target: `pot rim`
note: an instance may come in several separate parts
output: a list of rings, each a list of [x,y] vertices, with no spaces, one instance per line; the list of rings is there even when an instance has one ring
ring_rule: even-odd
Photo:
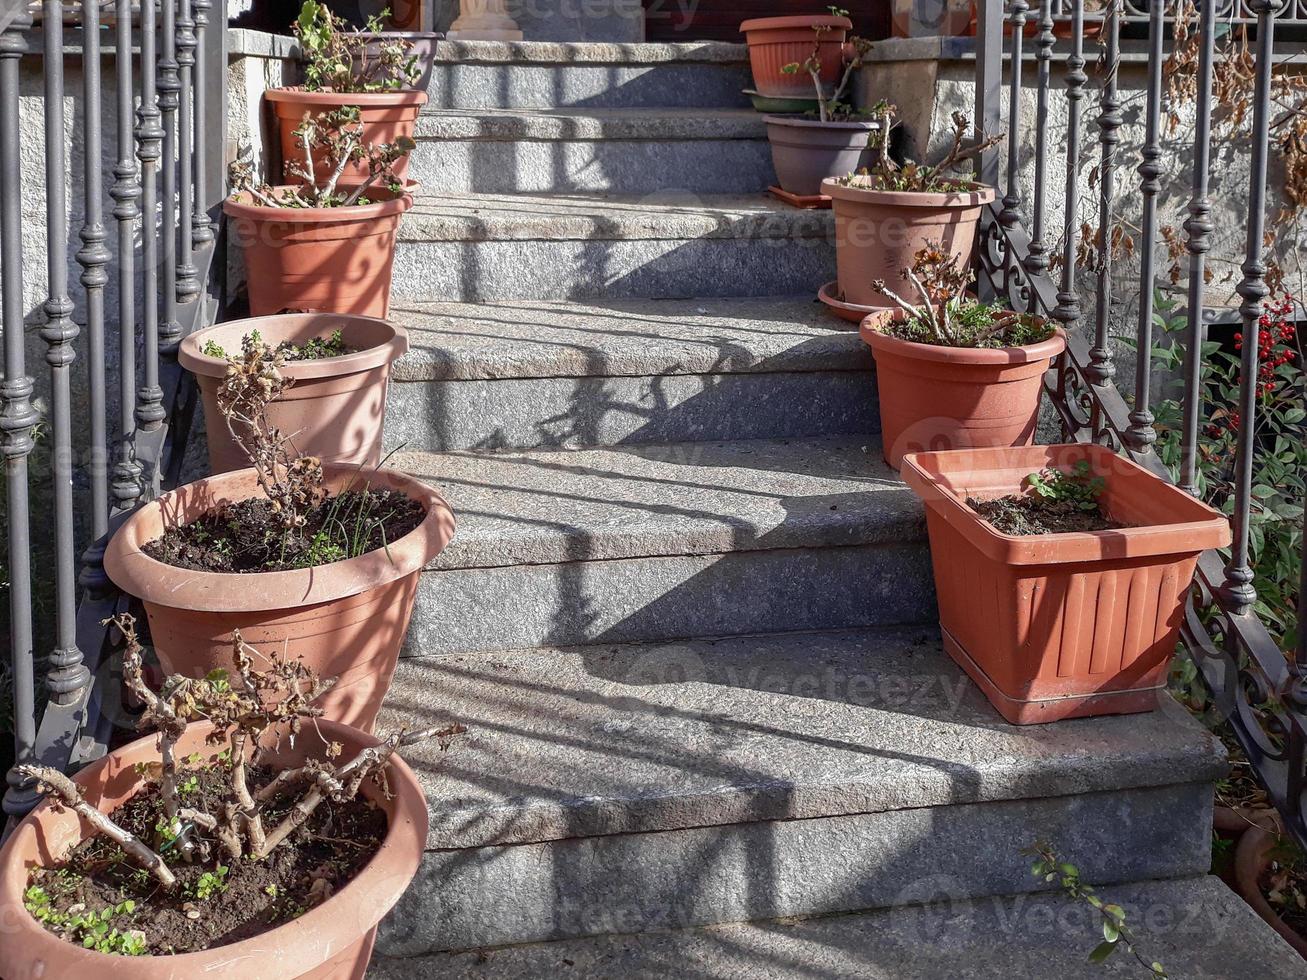
[[[1045,445],[909,453],[903,457],[900,476],[920,498],[991,558],[1008,565],[1048,566],[1174,555],[1196,555],[1208,549],[1228,545],[1231,539],[1230,521],[1223,515],[1142,466],[1104,446],[1092,443]],[[1130,470],[1147,477],[1147,484],[1170,499],[1174,521],[1096,531],[1064,532],[1022,536],[1002,533],[964,502],[967,494],[946,485],[943,467],[947,462],[966,460],[974,470],[1024,469],[1029,472],[1060,464],[1059,457],[1072,455],[1090,460],[1096,473]]]
[[[1049,360],[1065,350],[1067,340],[1064,328],[1055,325],[1053,336],[1033,344],[996,348],[971,348],[951,347],[913,342],[894,337],[882,332],[880,328],[885,322],[901,322],[906,315],[899,308],[889,308],[871,313],[863,319],[859,328],[860,336],[876,354],[883,353],[926,362],[992,366],[1017,365]],[[1047,322],[1046,318],[1039,317],[1040,322]]]
[[[861,121],[823,121],[819,119],[811,119],[783,114],[765,114],[762,119],[767,125],[790,126],[801,128],[843,129],[871,132],[880,129],[879,121],[872,119]]]
[[[824,178],[821,187],[822,193],[837,201],[887,207],[929,207],[933,208],[950,207],[976,207],[992,203],[996,197],[996,189],[992,186],[973,181],[960,181],[973,189],[964,191],[938,192],[891,191],[874,188],[849,187],[838,182],[835,177]]]
[[[353,899],[361,929],[350,940],[357,941],[374,928],[402,896],[419,866],[427,835],[429,818],[425,797],[414,771],[396,754],[386,774],[395,799],[395,813],[379,849],[348,883],[324,902],[295,919],[247,939],[201,951],[180,954],[127,957],[89,950],[64,940],[47,931],[26,912],[22,899],[27,877],[16,861],[0,861],[0,907],[14,906],[23,910],[14,928],[25,933],[26,942],[21,943],[27,959],[34,955],[73,963],[89,975],[123,975],[118,968],[129,967],[132,976],[152,980],[209,975],[215,965],[275,955],[284,962],[316,956],[334,923],[342,921],[340,911]],[[88,785],[115,761],[157,739],[152,733],[125,745],[82,769],[73,779],[80,785]],[[363,745],[379,744],[380,740],[353,727],[323,718],[314,723],[327,740]],[[0,855],[7,855],[20,835],[34,833],[41,817],[53,811],[53,805],[47,798],[20,822]],[[194,722],[186,728],[213,728],[210,722]],[[17,894],[10,890],[12,882],[22,879]],[[267,937],[276,935],[282,941],[273,946]]]
[[[368,204],[325,208],[272,207],[267,205],[250,203],[253,195],[248,191],[238,192],[223,199],[223,211],[230,216],[265,223],[308,224],[356,222],[402,214],[410,209],[415,201],[408,189],[397,195],[383,187],[377,187],[379,191],[391,196]],[[274,185],[274,190],[296,187],[300,185]]]
[[[1271,852],[1277,842],[1277,835],[1263,826],[1256,826],[1249,829],[1241,838],[1236,846],[1234,862],[1234,875],[1239,894],[1252,909],[1302,956],[1307,957],[1307,938],[1300,935],[1284,920],[1261,892],[1260,880],[1262,873],[1270,866]]]
[[[358,106],[362,108],[391,108],[399,106],[409,106],[420,107],[428,102],[428,94],[424,90],[407,88],[383,92],[353,93],[326,91],[306,91],[303,86],[283,86],[267,90],[264,94],[269,102],[293,105],[340,106]]]
[[[753,31],[765,31],[777,29],[788,29],[818,26],[828,26],[834,28],[842,28],[847,31],[852,29],[852,22],[849,18],[837,15],[824,14],[818,15],[792,15],[749,19],[742,22],[739,27],[739,32],[746,33]]]
[[[302,361],[287,361],[280,370],[283,375],[296,381],[337,377],[370,370],[393,361],[408,351],[408,335],[404,327],[388,320],[354,314],[341,314],[320,311],[316,312],[274,314],[222,322],[191,333],[181,343],[178,350],[178,359],[182,366],[193,373],[208,378],[225,377],[228,364],[227,359],[204,354],[202,348],[204,340],[215,332],[229,330],[244,324],[243,334],[251,329],[266,329],[269,321],[326,321],[324,327],[341,326],[354,321],[381,325],[391,333],[389,339],[364,349],[336,357]]]
[[[256,495],[254,469],[237,470],[196,481],[157,497],[131,514],[110,539],[103,560],[107,575],[123,591],[144,601],[171,608],[213,613],[276,610],[314,605],[350,597],[420,571],[451,541],[456,527],[453,512],[440,493],[425,483],[400,471],[380,467],[368,470],[357,464],[325,463],[323,468],[327,484],[337,490],[356,481],[401,491],[426,506],[427,512],[419,526],[388,546],[357,557],[310,568],[246,573],[196,571],[162,563],[142,552],[144,519],[179,503],[179,499],[196,494],[211,494],[214,505],[225,500],[244,500]]]

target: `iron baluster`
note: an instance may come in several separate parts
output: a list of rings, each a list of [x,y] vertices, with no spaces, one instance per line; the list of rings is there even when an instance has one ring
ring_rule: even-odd
[[[194,263],[193,246],[193,198],[199,189],[192,183],[194,172],[192,159],[194,130],[193,103],[197,39],[191,9],[191,0],[178,0],[176,40],[179,80],[178,129],[178,225],[177,246],[179,250],[176,271],[176,302],[182,304],[193,302],[199,295],[198,271]]]
[[[1045,240],[1046,207],[1044,185],[1046,174],[1046,139],[1036,138],[1035,145],[1034,197],[1031,239],[1024,266],[1031,276],[1042,275],[1049,267],[1048,251]],[[1036,134],[1044,134],[1047,129],[1049,108],[1048,104],[1051,75],[1052,48],[1055,43],[1052,0],[1040,0],[1039,32],[1036,39],[1037,82],[1036,105]]]
[[[1121,0],[1111,0],[1106,16],[1103,32],[1106,48],[1107,67],[1102,90],[1098,122],[1101,153],[1099,173],[1100,206],[1099,215],[1099,246],[1096,297],[1095,342],[1089,353],[1090,360],[1085,372],[1086,378],[1092,385],[1105,386],[1114,379],[1116,372],[1109,340],[1110,321],[1115,182],[1115,153],[1121,139],[1119,131],[1123,123],[1117,85],[1120,55],[1119,42],[1121,11]],[[1093,423],[1095,436],[1099,434],[1102,423],[1099,410],[1095,406]]]
[[[1084,0],[1072,0],[1072,50],[1066,62],[1067,138],[1066,188],[1061,279],[1054,316],[1068,332],[1077,326],[1082,314],[1079,295],[1076,285],[1076,218],[1079,208],[1079,173],[1082,102],[1085,96],[1084,90],[1088,80],[1083,53],[1083,15]]]
[[[140,162],[141,196],[143,219],[141,233],[142,297],[142,378],[137,398],[136,421],[140,428],[147,431],[158,429],[166,417],[159,377],[159,244],[156,229],[158,210],[158,188],[156,179],[164,133],[161,125],[155,74],[156,24],[154,3],[144,3],[140,9],[140,56],[141,94],[136,127],[137,155]],[[151,488],[157,488],[158,474],[156,470],[149,475]]]
[[[160,55],[158,66],[158,101],[163,127],[162,157],[160,163],[161,185],[161,225],[159,237],[162,254],[161,276],[163,287],[159,295],[162,301],[162,313],[158,333],[159,353],[166,356],[174,356],[182,334],[177,311],[177,241],[178,111],[180,104],[179,65],[176,56],[177,35],[176,20],[176,0],[160,0],[162,13]]]
[[[1020,123],[1022,56],[1022,42],[1029,4],[1024,0],[1013,0],[1010,8],[1009,21],[1012,27],[1012,41],[1009,67],[1008,150],[1006,189],[998,219],[1003,226],[1009,228],[1016,226],[1020,220],[1019,208],[1021,200],[1017,182],[1020,144]]]

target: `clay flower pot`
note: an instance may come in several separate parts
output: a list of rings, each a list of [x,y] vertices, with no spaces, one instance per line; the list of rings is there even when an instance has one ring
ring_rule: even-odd
[[[870,134],[879,127],[875,121],[823,122],[818,119],[769,115],[764,117],[774,166],[780,186],[790,193],[803,196],[812,196],[824,193],[823,181],[832,176],[850,173],[863,166]]]
[[[164,494],[135,511],[111,538],[104,559],[107,574],[122,591],[143,601],[155,650],[165,672],[201,677],[214,668],[230,666],[232,630],[238,629],[253,648],[299,656],[324,679],[335,678],[335,685],[318,700],[327,717],[370,732],[391,679],[412,612],[421,571],[451,540],[456,522],[444,498],[422,482],[393,470],[360,471],[356,466],[325,465],[326,483],[331,490],[369,487],[397,489],[427,507],[426,517],[418,527],[386,547],[355,558],[304,569],[255,573],[217,573],[183,569],[156,561],[140,550],[170,527],[189,522],[221,505],[259,495],[252,468],[208,478]]]
[[[843,46],[852,22],[846,17],[824,14],[756,18],[740,23],[740,31],[745,34],[754,82],[754,88],[760,95],[771,98],[813,98],[815,89],[811,76],[802,71],[788,75],[780,70],[787,64],[804,62],[811,54],[817,34],[813,27],[826,25],[830,28],[820,36],[820,78],[828,90],[838,83],[843,64]]]
[[[244,252],[250,310],[255,317],[289,311],[323,311],[385,318],[388,312],[397,228],[400,215],[413,206],[411,194],[396,195],[382,187],[368,192],[371,204],[328,208],[280,208],[254,203],[248,191],[229,197],[222,206],[230,219],[229,232]]]
[[[412,138],[420,108],[429,100],[426,91],[413,89],[366,93],[308,92],[298,86],[268,90],[265,94],[276,115],[283,165],[290,159],[302,160],[304,150],[293,134],[307,116],[319,115],[347,106],[360,107],[363,142],[376,144],[393,142],[402,137]],[[346,181],[361,181],[368,177],[366,162],[350,162],[345,168],[342,179]],[[329,167],[324,154],[315,154],[314,169],[319,181],[327,176]],[[406,156],[393,167],[397,179],[406,180],[409,161]],[[284,170],[284,180],[289,183],[296,181]]]
[[[1026,724],[1097,715],[1150,711],[1165,685],[1197,559],[1204,550],[1228,545],[1232,536],[1227,518],[1140,466],[1095,443],[1066,445],[919,453],[904,458],[902,476],[925,504],[944,647],[1009,723]],[[1025,477],[1048,467],[1068,468],[1083,460],[1107,482],[1099,503],[1110,518],[1129,526],[1105,531],[1018,536],[1000,533],[965,502],[968,497],[984,500],[1025,492]]]
[[[847,186],[830,178],[822,183],[820,192],[831,197],[836,226],[837,280],[842,299],[851,304],[881,308],[893,307],[892,301],[870,284],[875,280],[884,280],[891,290],[912,301],[916,295],[901,272],[912,266],[915,253],[928,244],[942,247],[963,264],[971,257],[982,207],[995,200],[994,188],[975,183],[972,190],[947,193],[900,192]]]
[[[1270,866],[1277,840],[1275,833],[1259,826],[1250,829],[1241,837],[1235,851],[1234,866],[1235,887],[1247,904],[1303,957],[1307,959],[1307,939],[1298,933],[1281,918],[1262,892],[1261,879]]]
[[[945,449],[1024,446],[1034,441],[1043,380],[1051,359],[1061,354],[1067,341],[1060,327],[1048,340],[1026,346],[995,349],[957,348],[910,342],[885,333],[890,326],[903,320],[904,314],[898,309],[876,311],[865,318],[860,328],[861,337],[871,348],[875,360],[884,459],[897,470],[905,453]]]
[[[333,358],[287,361],[280,371],[294,382],[268,409],[270,421],[292,439],[300,454],[316,456],[327,462],[377,466],[381,459],[386,398],[392,362],[408,350],[408,335],[402,327],[380,319],[340,314],[308,313],[279,315],[224,322],[188,335],[182,342],[177,356],[182,366],[196,375],[205,411],[207,441],[211,471],[218,474],[251,465],[222,420],[217,404],[217,393],[228,367],[227,359],[202,353],[207,342],[214,341],[230,356],[239,356],[243,337],[256,329],[266,343],[275,346],[286,340],[299,344],[340,331],[346,346],[357,348],[356,352]]]
[[[419,867],[427,835],[428,813],[422,790],[410,767],[394,756],[386,775],[392,795],[389,799],[368,779],[360,792],[386,813],[389,827],[381,847],[357,876],[328,899],[295,919],[254,937],[205,951],[168,956],[124,956],[94,952],[58,938],[25,913],[23,901],[31,868],[52,865],[94,832],[71,810],[42,803],[18,825],[0,855],[0,907],[6,910],[6,940],[0,944],[0,974],[10,979],[95,977],[101,980],[175,980],[182,977],[281,978],[308,980],[362,980],[371,955],[377,925],[400,898]],[[155,736],[136,740],[84,768],[73,777],[89,803],[106,814],[131,797],[141,786],[135,766],[159,762]],[[301,766],[310,758],[325,758],[328,743],[340,742],[347,756],[377,741],[371,736],[332,721],[305,726],[293,741],[285,737],[268,758],[276,766],[288,768]],[[212,761],[224,746],[204,743],[212,724],[192,724],[177,743],[181,758],[195,752]]]

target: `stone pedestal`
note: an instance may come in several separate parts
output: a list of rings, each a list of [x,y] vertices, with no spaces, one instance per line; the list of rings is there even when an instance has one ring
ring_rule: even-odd
[[[505,9],[505,0],[461,0],[459,17],[454,21],[446,35],[450,40],[474,40],[519,41],[523,39],[523,35],[517,24]]]

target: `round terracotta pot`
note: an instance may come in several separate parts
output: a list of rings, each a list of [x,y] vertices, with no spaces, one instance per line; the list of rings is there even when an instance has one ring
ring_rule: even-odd
[[[103,980],[172,980],[201,977],[231,980],[275,977],[320,980],[363,980],[379,922],[401,897],[419,866],[427,837],[428,813],[422,790],[409,766],[394,756],[386,776],[392,795],[388,799],[374,783],[365,780],[361,793],[386,812],[388,827],[382,846],[357,876],[326,901],[295,919],[258,936],[205,951],[168,956],[129,957],[96,952],[61,940],[29,916],[22,900],[31,868],[55,863],[94,832],[71,810],[42,803],[18,825],[0,855],[0,909],[4,909],[6,940],[0,944],[0,974],[9,980],[24,980],[97,977]],[[82,769],[74,778],[89,803],[107,813],[135,794],[141,784],[135,766],[158,762],[159,753],[154,735],[135,741]],[[286,738],[267,756],[275,766],[296,768],[311,758],[325,758],[329,741],[340,742],[347,757],[377,740],[345,725],[324,721],[305,727],[293,741]],[[205,744],[211,724],[192,724],[178,742],[179,753],[215,759],[223,746]]]
[[[411,207],[414,199],[406,193],[397,196],[382,188],[369,192],[372,204],[327,208],[277,208],[255,203],[247,191],[226,199],[223,210],[229,217],[229,232],[244,254],[250,310],[255,317],[287,311],[318,311],[355,314],[384,318],[388,312],[397,228],[400,215]]]
[[[780,186],[794,195],[811,196],[823,193],[823,181],[832,176],[851,173],[863,166],[870,134],[877,128],[875,122],[824,122],[814,119],[768,115],[764,117],[774,166]]]
[[[455,531],[454,515],[437,491],[410,476],[388,469],[361,471],[355,466],[328,465],[324,469],[330,490],[369,486],[397,490],[422,503],[428,511],[419,527],[383,548],[351,559],[305,569],[243,574],[193,571],[161,563],[142,552],[142,546],[161,537],[165,528],[189,522],[221,505],[259,495],[254,470],[247,469],[207,478],[164,494],[135,511],[111,538],[103,560],[107,574],[122,591],[143,601],[154,646],[164,672],[201,677],[213,669],[230,667],[232,631],[239,628],[246,642],[261,651],[300,657],[324,679],[335,679],[334,686],[318,700],[329,718],[369,732],[391,680],[412,611],[422,568],[446,546]]]
[[[255,329],[270,346],[286,341],[301,344],[340,329],[345,343],[358,351],[338,357],[286,362],[280,372],[293,382],[267,410],[271,422],[289,437],[300,454],[316,456],[327,462],[377,466],[381,460],[387,391],[392,362],[408,350],[407,331],[386,320],[342,314],[285,314],[224,322],[188,335],[179,346],[178,359],[182,366],[196,375],[204,406],[210,471],[218,473],[244,468],[251,464],[224,423],[217,404],[217,393],[228,367],[227,359],[202,353],[207,342],[214,341],[232,356],[239,356],[243,338]]]
[[[362,93],[308,92],[298,86],[268,90],[265,94],[276,115],[283,165],[290,159],[302,160],[303,149],[293,134],[307,116],[317,115],[347,106],[358,106],[360,110],[363,142],[376,144],[393,142],[402,137],[412,138],[420,108],[429,100],[426,91],[414,89],[385,92]],[[346,165],[341,179],[348,181],[360,181],[368,178],[368,168],[364,162],[352,162]],[[314,168],[316,177],[320,180],[329,175],[330,167],[323,153],[315,153]],[[406,180],[409,162],[407,155],[394,166],[396,178]],[[297,182],[283,169],[284,179],[287,183]]]
[[[906,453],[954,449],[1029,446],[1035,435],[1043,378],[1051,360],[1066,348],[1065,334],[1059,327],[1050,339],[1029,346],[994,349],[952,348],[900,340],[883,332],[889,324],[903,320],[899,310],[883,310],[865,317],[859,332],[875,356],[884,459],[897,470]]]
[[[870,284],[879,278],[906,300],[916,301],[915,294],[902,272],[913,265],[914,255],[927,244],[944,247],[960,264],[970,260],[982,207],[995,200],[994,188],[976,184],[973,190],[945,193],[898,192],[846,186],[832,178],[821,184],[821,193],[831,197],[835,219],[837,279],[843,299],[851,304],[880,308],[892,307],[892,301]]]
[[[1307,959],[1307,940],[1287,924],[1278,914],[1262,892],[1260,880],[1269,867],[1272,859],[1272,851],[1276,844],[1276,835],[1263,827],[1257,826],[1250,829],[1241,837],[1235,851],[1234,874],[1237,890],[1248,905],[1303,957]]]
[[[756,92],[768,98],[812,98],[815,92],[813,81],[806,71],[788,75],[781,70],[786,64],[803,63],[811,54],[818,35],[813,27],[826,26],[830,28],[820,36],[820,78],[829,91],[838,82],[843,64],[843,46],[852,22],[846,17],[830,15],[801,15],[749,19],[740,24],[740,31],[745,34]]]

